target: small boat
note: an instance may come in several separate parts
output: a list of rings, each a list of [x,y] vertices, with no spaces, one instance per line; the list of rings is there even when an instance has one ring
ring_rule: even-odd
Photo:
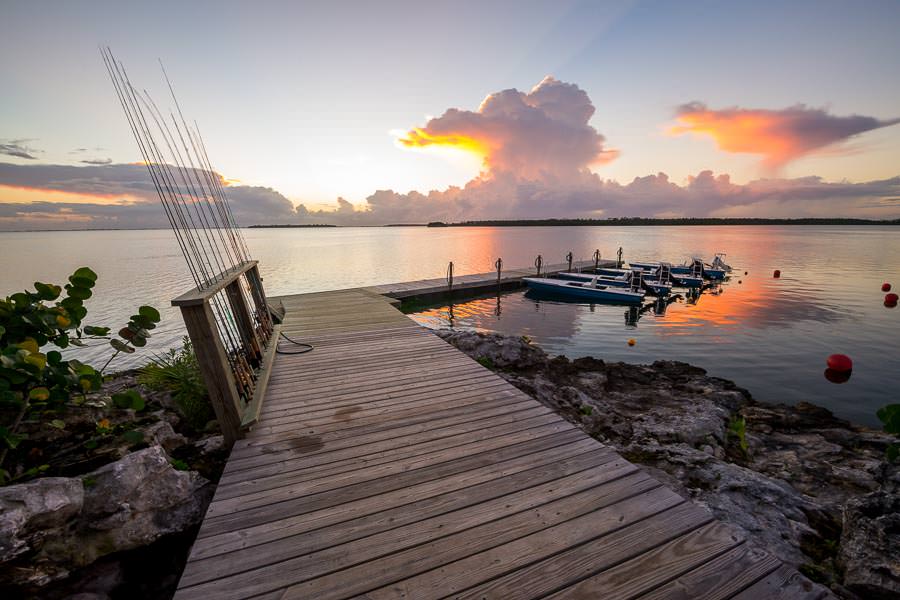
[[[651,294],[661,297],[667,296],[671,292],[672,286],[671,282],[657,280],[651,277],[645,277],[642,271],[620,270],[623,272],[612,275],[596,274],[565,272],[558,273],[557,277],[561,279],[579,281],[591,281],[596,276],[598,284],[627,288],[641,288]],[[636,277],[638,281],[634,282]]]
[[[523,278],[528,287],[537,291],[563,295],[584,300],[595,300],[616,302],[632,304],[641,304],[646,293],[642,290],[631,288],[624,288],[600,283],[599,276],[594,276],[588,281],[580,281],[534,277],[527,277]]]
[[[714,258],[710,266],[714,269],[721,270],[727,273],[732,272],[732,267],[724,262],[725,253],[716,253]]]
[[[652,274],[657,274],[657,278],[662,281],[670,280],[675,285],[682,287],[693,288],[702,287],[703,283],[703,263],[698,258],[690,265],[686,265],[674,266],[669,263],[653,263],[633,262],[629,265],[635,269],[639,269],[646,273]]]

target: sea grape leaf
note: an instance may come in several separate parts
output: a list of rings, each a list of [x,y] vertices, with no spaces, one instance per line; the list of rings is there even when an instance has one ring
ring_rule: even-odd
[[[73,277],[76,277],[88,279],[92,282],[96,282],[98,276],[95,272],[88,267],[82,267],[73,272]]]
[[[127,345],[120,340],[116,339],[112,339],[109,344],[118,351],[128,353],[134,353],[135,349]]]
[[[138,311],[140,315],[151,321],[155,323],[159,322],[161,319],[160,313],[153,307],[144,305],[139,307]]]

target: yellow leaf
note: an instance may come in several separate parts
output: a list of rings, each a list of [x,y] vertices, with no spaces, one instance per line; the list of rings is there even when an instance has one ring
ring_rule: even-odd
[[[18,348],[24,349],[31,353],[38,353],[39,349],[37,342],[32,338],[26,338],[24,341],[18,344]]]
[[[71,324],[71,320],[66,317],[62,315],[58,315],[56,318],[57,325],[62,328],[66,328],[67,327]]]
[[[30,400],[41,401],[46,401],[50,396],[49,390],[44,387],[33,388],[29,393]]]
[[[40,369],[44,369],[46,365],[47,359],[45,355],[38,352],[30,354],[24,358],[25,362],[36,366]]]
[[[109,429],[110,427],[110,422],[108,419],[104,418],[97,422],[97,427],[100,428],[105,429]]]

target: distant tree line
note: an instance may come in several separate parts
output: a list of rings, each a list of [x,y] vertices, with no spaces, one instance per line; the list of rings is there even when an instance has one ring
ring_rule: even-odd
[[[434,222],[427,224],[430,227],[465,226],[641,226],[690,226],[713,225],[900,225],[900,219],[888,220],[876,220],[849,218],[799,218],[791,219],[769,218],[660,218],[625,217],[621,218],[595,219],[532,219],[510,220],[478,220],[455,223]]]
[[[326,224],[270,224],[266,225],[250,225],[249,228],[315,228],[324,227],[328,228],[333,227],[337,227],[336,225]]]

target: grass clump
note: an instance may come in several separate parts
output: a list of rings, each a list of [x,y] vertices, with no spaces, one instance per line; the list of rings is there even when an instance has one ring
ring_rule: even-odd
[[[496,366],[491,358],[487,356],[477,357],[476,361],[484,367],[492,370],[496,370]]]
[[[139,382],[152,390],[170,392],[179,411],[193,429],[201,431],[214,416],[208,398],[207,392],[190,339],[184,336],[182,349],[171,349],[167,352],[153,358],[151,362],[140,370]]]
[[[736,440],[740,449],[742,454],[745,458],[749,456],[749,445],[746,436],[746,421],[744,417],[733,417],[728,424],[728,435]]]

